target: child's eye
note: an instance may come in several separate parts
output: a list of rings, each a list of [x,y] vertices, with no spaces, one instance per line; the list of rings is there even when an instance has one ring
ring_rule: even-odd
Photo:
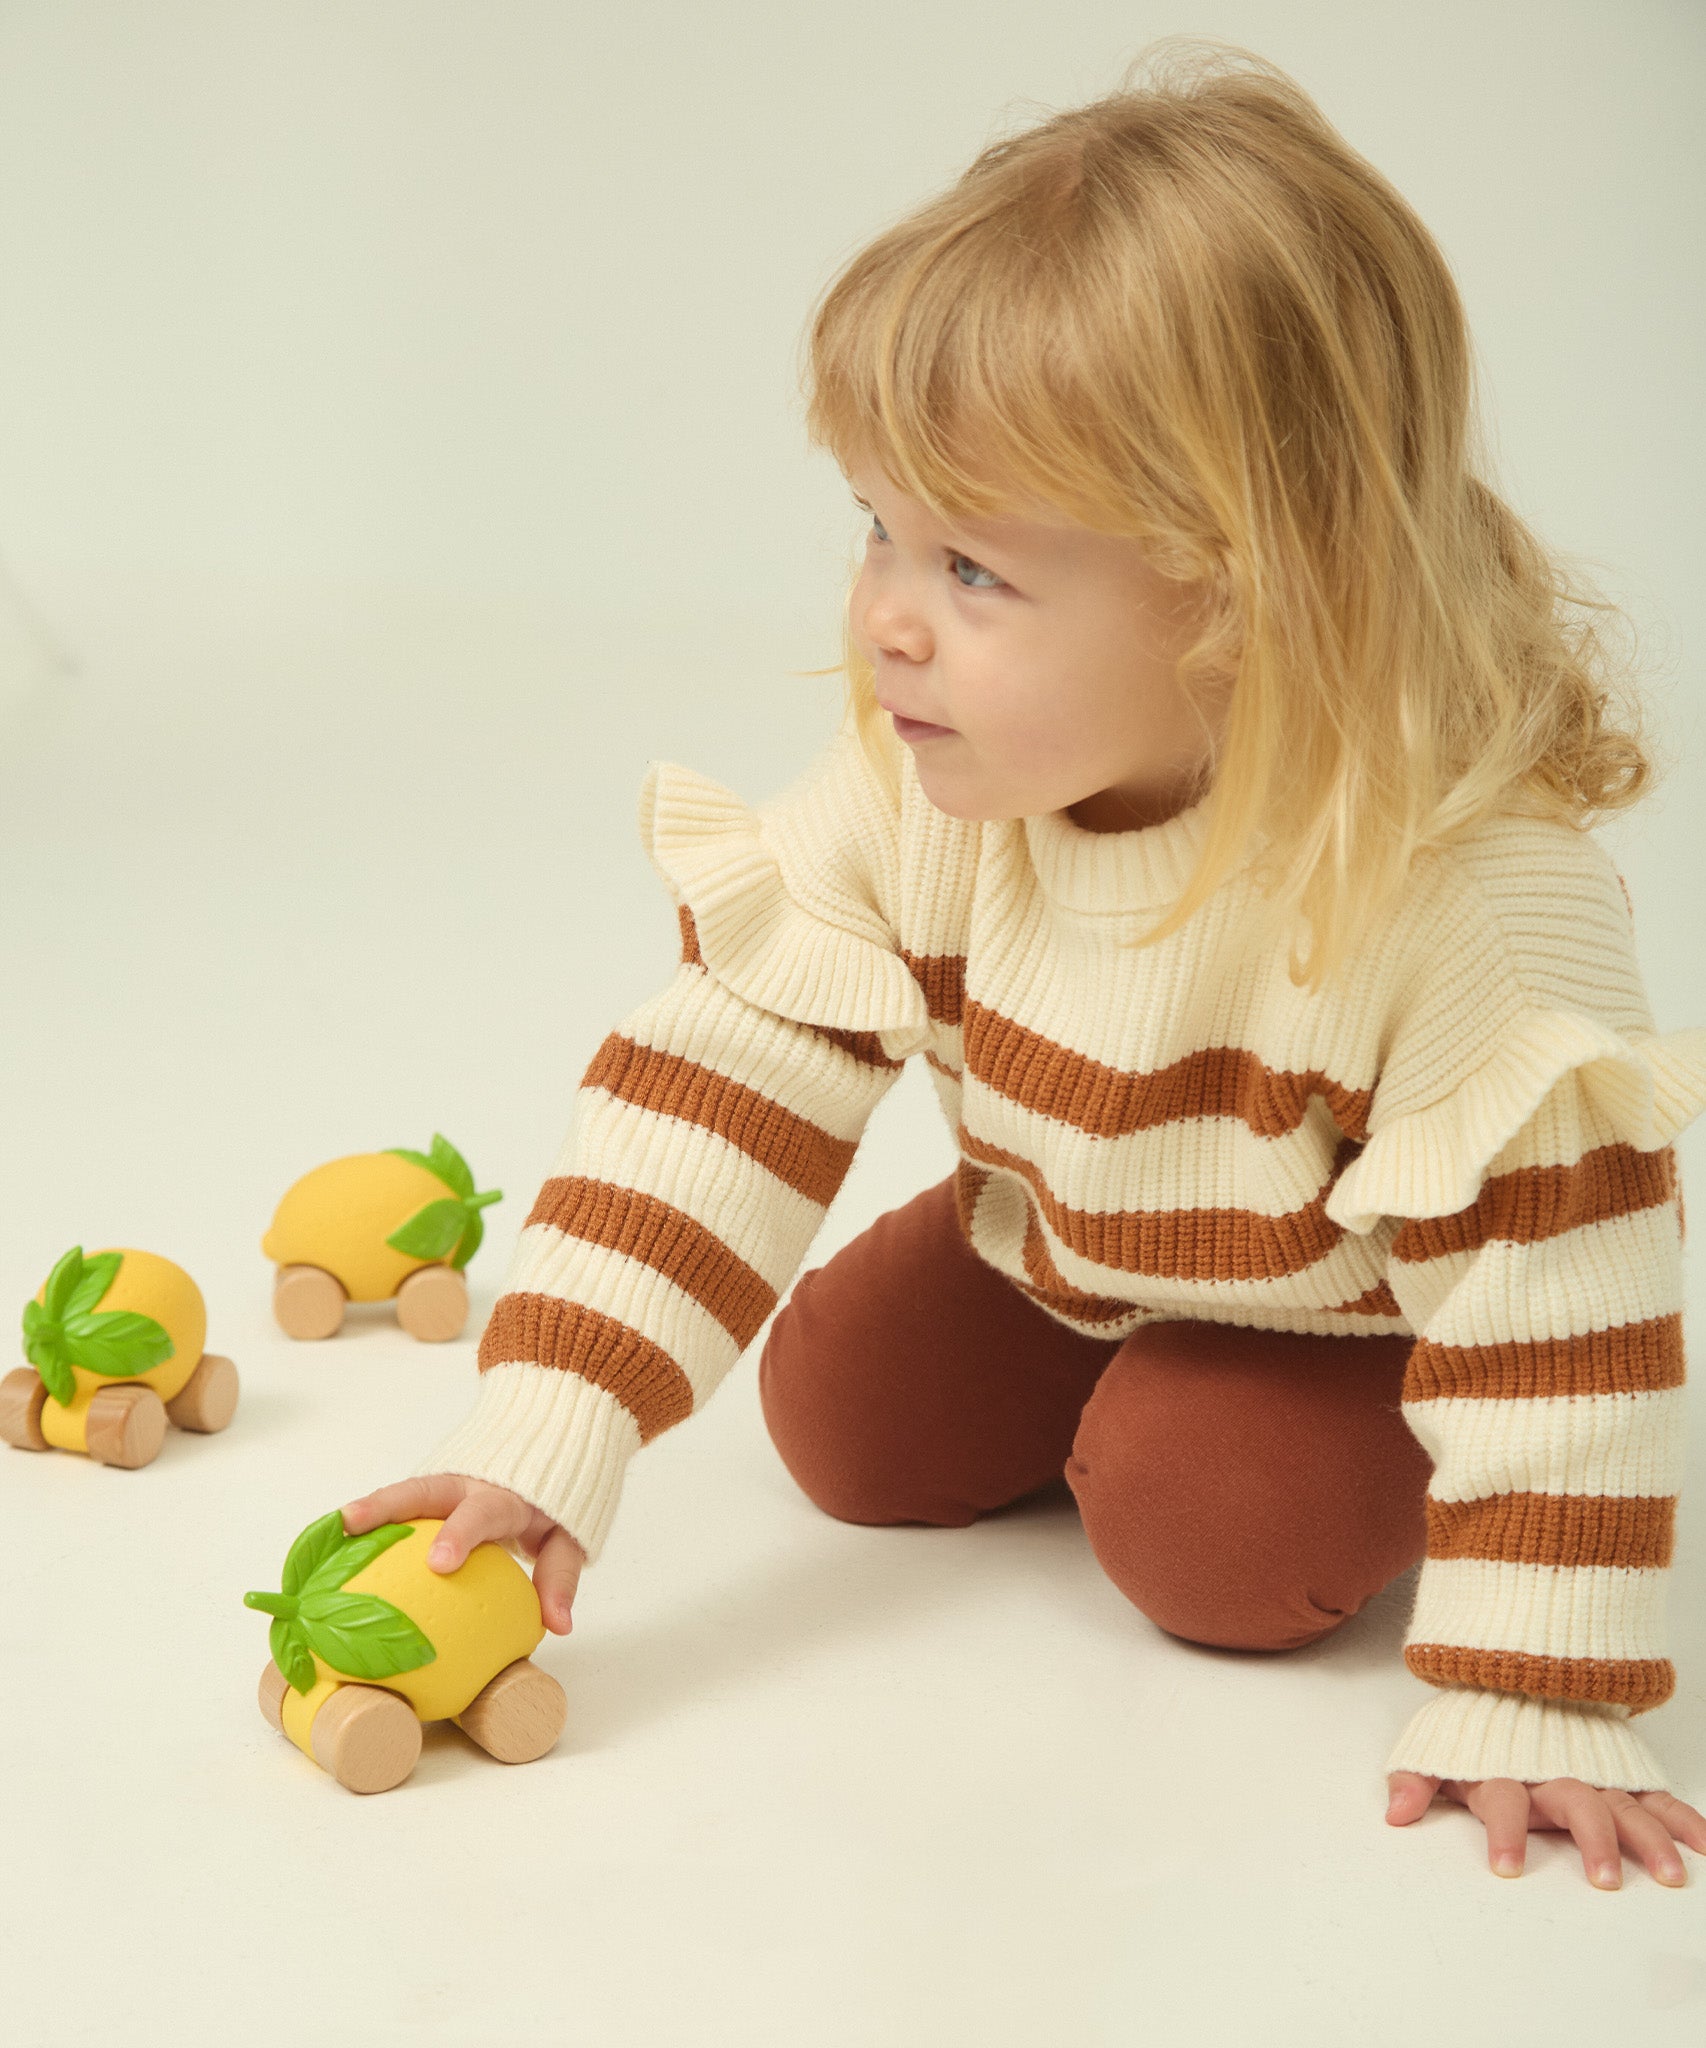
[[[871,528],[873,536],[880,541],[887,541],[889,536],[879,517],[873,512],[871,516]]]
[[[962,554],[956,554],[951,559],[954,573],[965,588],[988,589],[1003,587],[1001,578]]]

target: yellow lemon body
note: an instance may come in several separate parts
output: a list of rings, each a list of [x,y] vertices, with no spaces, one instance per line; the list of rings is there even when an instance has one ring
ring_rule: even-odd
[[[311,1729],[320,1707],[341,1682],[376,1684],[405,1698],[422,1722],[459,1715],[501,1670],[536,1649],[545,1633],[537,1596],[528,1574],[507,1551],[492,1543],[478,1545],[455,1572],[441,1575],[426,1565],[426,1554],[443,1522],[432,1518],[412,1521],[412,1534],[391,1546],[346,1582],[346,1590],[375,1595],[401,1610],[422,1631],[437,1653],[431,1663],[379,1681],[339,1673],[315,1656],[316,1682],[307,1695],[287,1687],[281,1709],[285,1734],[311,1757]]]
[[[345,1156],[312,1170],[291,1186],[279,1204],[261,1249],[279,1265],[306,1264],[333,1273],[351,1301],[388,1300],[408,1276],[426,1265],[450,1260],[426,1261],[398,1252],[384,1240],[428,1204],[449,1198],[452,1191],[431,1172],[395,1154],[383,1152]]]
[[[121,1253],[122,1263],[109,1289],[96,1305],[96,1313],[128,1311],[148,1316],[165,1328],[174,1346],[171,1357],[141,1374],[119,1377],[99,1375],[73,1365],[75,1388],[72,1401],[64,1406],[50,1397],[43,1405],[39,1426],[50,1445],[86,1453],[87,1408],[94,1394],[107,1385],[147,1385],[167,1402],[182,1390],[202,1357],[207,1329],[204,1299],[192,1277],[173,1262],[154,1254],[129,1248],[108,1247]],[[35,1297],[39,1303],[45,1299],[45,1282]]]

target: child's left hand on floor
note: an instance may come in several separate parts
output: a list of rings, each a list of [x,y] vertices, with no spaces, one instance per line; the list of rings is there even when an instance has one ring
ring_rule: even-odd
[[[1417,1821],[1439,1793],[1468,1808],[1486,1827],[1489,1865],[1500,1877],[1521,1875],[1529,1830],[1568,1830],[1580,1848],[1588,1878],[1597,1888],[1614,1889],[1621,1884],[1623,1850],[1637,1856],[1658,1882],[1677,1887],[1687,1880],[1677,1842],[1706,1854],[1706,1816],[1668,1792],[1604,1790],[1567,1776],[1529,1785],[1507,1777],[1475,1781],[1445,1780],[1404,1771],[1389,1773],[1388,1823],[1399,1827]]]

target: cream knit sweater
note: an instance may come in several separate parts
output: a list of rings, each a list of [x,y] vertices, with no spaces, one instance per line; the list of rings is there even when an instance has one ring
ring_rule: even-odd
[[[1115,942],[1149,927],[1189,874],[1214,798],[1142,831],[1091,834],[1061,812],[979,824],[932,807],[905,752],[897,804],[847,729],[788,790],[756,810],[687,767],[654,763],[639,794],[642,839],[678,907],[683,953],[673,981],[610,1032],[582,1078],[567,1143],[528,1220],[480,1350],[481,1389],[470,1416],[421,1469],[479,1475],[528,1497],[598,1556],[633,1452],[702,1406],[793,1282],[873,1111],[912,1055],[925,1057],[960,1152],[961,1207],[975,1251],[1066,1326],[1106,1341],[1181,1316],[1294,1332],[1413,1336],[1403,1413],[1430,1456],[1429,1540],[1404,1655],[1431,1691],[1386,1764],[1446,1777],[1578,1778],[1636,1791],[1665,1781],[1630,1719],[1672,1692],[1662,1618],[1683,1452],[1682,1201],[1671,1140],[1706,1104],[1706,1028],[1655,1034],[1619,873],[1591,834],[1514,816],[1416,867],[1405,900],[1335,993],[1307,994],[1288,980],[1285,941],[1242,871],[1177,935],[1142,951]]]

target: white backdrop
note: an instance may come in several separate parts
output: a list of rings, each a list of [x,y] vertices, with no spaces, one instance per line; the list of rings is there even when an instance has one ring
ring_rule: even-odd
[[[1382,1832],[1378,1762],[1412,1700],[1392,1597],[1310,1659],[1250,1664],[1172,1645],[1102,1595],[1073,1518],[1059,1508],[938,1539],[828,1525],[793,1494],[762,1437],[748,1359],[705,1417],[649,1449],[568,1642],[543,1653],[572,1694],[564,1752],[529,1776],[435,1747],[405,1792],[357,1803],[276,1744],[248,1697],[264,1633],[237,1603],[313,1513],[410,1465],[467,1402],[474,1335],[597,1040],[673,970],[676,922],[638,844],[634,798],[649,759],[680,759],[758,801],[796,774],[837,723],[837,611],[859,521],[831,464],[805,450],[795,372],[809,303],[850,252],[1010,124],[1104,90],[1153,35],[1215,33],[1280,61],[1411,200],[1443,244],[1469,304],[1506,494],[1627,606],[1641,636],[1666,787],[1605,835],[1628,878],[1658,1027],[1706,1022],[1701,366],[1706,18],[1694,3],[1316,0],[606,5],[489,0],[0,0],[0,1301],[21,1303],[67,1244],[144,1243],[189,1265],[246,1383],[233,1431],[133,1475],[0,1453],[0,1531],[18,1570],[0,1609],[0,1800],[11,1799],[0,1943],[35,2041],[223,2039],[232,1999],[337,1932],[336,1869],[396,1872],[365,1947],[323,1963],[372,2040],[478,2042],[561,2015],[601,2042],[1128,2039],[1138,2018],[1216,2038],[1406,2039],[1639,2012],[1661,2040],[1706,2002],[1699,1891],[1600,1898],[1545,1844],[1522,1886],[1494,1885],[1465,1816]],[[271,1330],[258,1237],[285,1183],[335,1152],[425,1142],[438,1127],[507,1195],[478,1264],[470,1339],[429,1356],[379,1325],[307,1356]],[[810,1263],[950,1167],[934,1101],[910,1074],[882,1108]],[[1706,1570],[1685,1502],[1675,1638],[1683,1689],[1650,1725],[1686,1789],[1706,1795]],[[145,1841],[150,1886],[198,1928],[188,1975],[122,1920],[91,1959],[43,1900],[118,1896]],[[47,1724],[101,1729],[72,1772],[20,1770]],[[288,2039],[288,2003],[242,2018],[252,2042]],[[1701,1259],[1690,1249],[1690,1347],[1703,1341]],[[1227,1937],[1252,1961],[1245,1989],[1217,1961]],[[1690,1185],[1702,1183],[1699,1128],[1679,1148]],[[453,1902],[471,1862],[485,1905]]]

